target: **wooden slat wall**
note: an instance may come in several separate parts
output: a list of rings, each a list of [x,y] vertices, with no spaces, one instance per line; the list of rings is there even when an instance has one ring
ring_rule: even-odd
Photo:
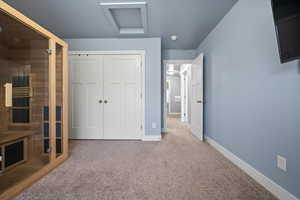
[[[35,155],[31,155],[30,158],[44,157],[43,152],[43,107],[48,105],[49,101],[48,88],[49,90],[48,83],[49,72],[48,70],[49,66],[48,55],[46,51],[48,43],[48,40],[44,39],[45,40],[37,40],[31,41],[30,48],[17,49],[13,48],[11,49],[7,49],[7,54],[8,56],[6,61],[8,70],[2,67],[0,69],[1,80],[6,79],[1,85],[0,93],[2,98],[4,97],[3,84],[8,81],[7,79],[11,79],[12,76],[20,76],[27,75],[31,77],[31,87],[33,88],[32,97],[30,103],[30,124],[26,124],[22,125],[18,124],[12,124],[10,119],[11,119],[9,108],[5,108],[2,102],[0,106],[1,107],[0,111],[1,127],[4,130],[36,130],[36,134],[32,137],[33,141],[33,151]],[[4,63],[5,58],[1,59]]]
[[[36,154],[41,154],[43,151],[43,110],[44,106],[49,106],[49,64],[48,54],[45,52],[48,47],[48,40],[35,40],[31,41],[30,49],[24,48],[19,49],[15,47],[10,49],[2,48],[2,52],[6,51],[6,54],[1,54],[1,57],[0,62],[4,62],[7,67],[1,67],[0,72],[1,79],[0,80],[0,99],[5,97],[3,85],[7,82],[9,82],[12,76],[25,76],[29,75],[31,79],[32,95],[30,102],[30,125],[11,124],[10,108],[6,108],[2,102],[0,104],[0,116],[1,122],[0,129],[3,130],[38,130],[37,131],[33,138],[33,149]],[[62,106],[63,97],[62,93],[63,87],[63,73],[62,75],[63,67],[62,48],[57,48],[56,61],[56,97],[57,105]]]
[[[4,84],[10,81],[8,77],[12,74],[16,72],[16,69],[12,68],[9,67],[9,61],[7,60],[8,52],[8,48],[0,44],[0,67],[1,65],[0,74],[0,123],[0,131],[6,131],[8,128],[10,116],[9,117],[10,109],[6,107],[5,106],[5,91]]]

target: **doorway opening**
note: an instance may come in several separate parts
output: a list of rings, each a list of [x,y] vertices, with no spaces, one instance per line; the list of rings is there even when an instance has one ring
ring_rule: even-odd
[[[189,61],[169,61],[164,61],[163,86],[164,95],[163,124],[163,132],[165,133],[170,132],[170,128],[171,129],[176,129],[175,131],[181,127],[188,128],[191,133],[196,137],[202,141],[203,141],[204,137],[203,130],[203,102],[204,94],[203,90],[204,82],[203,83],[204,77],[204,61],[204,56],[202,53],[193,60]],[[172,133],[175,130],[171,130]]]
[[[184,125],[188,127],[190,126],[191,118],[191,65],[192,61],[188,61],[165,61],[164,66],[164,122],[163,126],[164,128],[164,132],[168,132],[168,130],[174,128],[174,123]]]

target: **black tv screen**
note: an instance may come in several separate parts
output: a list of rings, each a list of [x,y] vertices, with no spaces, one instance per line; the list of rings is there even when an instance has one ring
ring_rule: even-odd
[[[272,6],[275,24],[276,30],[279,49],[280,57],[282,63],[288,62],[294,60],[300,59],[300,0],[272,0]]]

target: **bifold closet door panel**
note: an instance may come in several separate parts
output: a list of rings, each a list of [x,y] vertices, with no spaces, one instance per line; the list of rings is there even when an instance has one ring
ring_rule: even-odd
[[[71,103],[72,107],[71,120],[71,130],[70,137],[73,139],[103,139],[103,106],[100,102],[103,96],[103,57],[98,55],[74,55],[70,57],[71,71]]]
[[[104,139],[141,139],[141,122],[142,118],[141,113],[141,86],[142,88],[141,79],[141,56],[137,55],[105,55],[103,64],[104,68],[104,103],[104,124]]]

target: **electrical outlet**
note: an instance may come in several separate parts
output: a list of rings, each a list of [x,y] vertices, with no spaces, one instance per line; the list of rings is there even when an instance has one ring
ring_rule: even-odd
[[[152,129],[156,129],[157,127],[156,123],[152,123]]]
[[[277,155],[277,167],[282,170],[286,172],[287,170],[287,162],[286,158],[282,157],[284,156]]]

